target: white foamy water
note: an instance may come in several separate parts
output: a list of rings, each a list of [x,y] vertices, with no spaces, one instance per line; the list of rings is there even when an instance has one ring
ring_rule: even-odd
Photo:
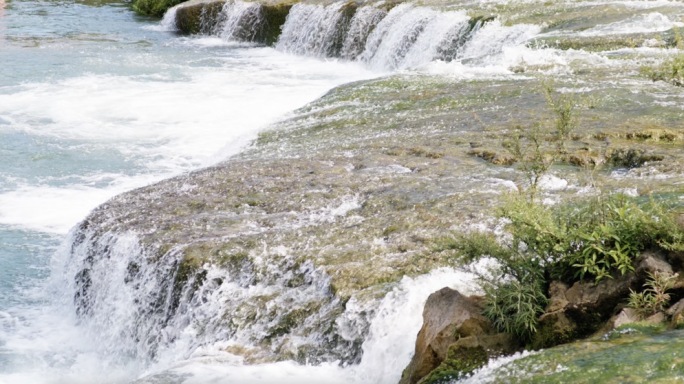
[[[442,269],[414,278],[406,277],[382,299],[371,322],[369,333],[363,345],[363,356],[360,364],[343,367],[336,363],[326,363],[314,366],[296,364],[288,361],[269,364],[245,365],[240,358],[221,351],[217,348],[201,350],[194,356],[160,372],[152,373],[140,379],[138,383],[154,383],[161,379],[168,383],[209,383],[222,384],[235,383],[268,384],[272,383],[303,384],[333,383],[358,384],[374,383],[381,384],[393,384],[399,381],[402,370],[409,363],[415,344],[415,337],[422,324],[422,310],[427,297],[435,291],[447,286],[456,289],[465,294],[478,293],[475,274],[449,269]]]
[[[288,53],[321,57],[336,56],[335,46],[343,36],[345,31],[341,29],[343,18],[342,8],[346,5],[342,2],[336,2],[329,6],[305,4],[295,4],[288,15],[276,48]]]
[[[652,12],[645,14],[641,14],[608,24],[597,25],[591,28],[577,32],[573,31],[571,35],[576,36],[591,37],[628,34],[645,33],[652,33],[668,31],[673,28],[678,28],[684,26],[684,22],[674,20],[664,14],[657,12]],[[550,36],[563,35],[567,35],[571,32],[557,31],[547,34]]]
[[[353,63],[324,63],[317,60],[281,54],[269,48],[234,50],[221,56],[215,51],[209,51],[187,64],[165,63],[156,73],[139,75],[86,74],[47,82],[35,82],[6,87],[0,95],[0,116],[13,123],[1,126],[4,132],[40,141],[49,141],[60,147],[60,156],[69,157],[72,152],[78,152],[83,161],[90,161],[85,153],[92,152],[94,161],[102,161],[100,168],[81,175],[76,168],[70,174],[60,169],[29,182],[19,182],[16,189],[0,192],[0,224],[64,233],[90,210],[115,194],[185,171],[216,162],[234,153],[251,140],[260,129],[340,83],[370,77],[374,74]],[[197,50],[205,43],[201,40],[183,40],[175,49]],[[107,173],[111,177],[99,183],[92,181],[92,172]],[[174,66],[172,74],[167,74],[165,66]],[[35,157],[16,161],[44,161]],[[64,158],[64,167],[75,167]]]

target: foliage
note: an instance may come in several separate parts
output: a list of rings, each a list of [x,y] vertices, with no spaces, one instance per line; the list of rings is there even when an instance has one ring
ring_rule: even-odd
[[[502,143],[503,147],[511,154],[526,176],[528,187],[518,185],[518,189],[523,193],[527,193],[529,199],[532,200],[536,197],[539,183],[543,175],[547,173],[555,158],[543,151],[544,132],[539,124],[533,126],[530,130],[526,131],[521,127],[517,127],[509,139]]]
[[[555,129],[552,133],[544,123],[537,123],[528,128],[517,126],[510,137],[501,144],[509,152],[513,159],[524,173],[526,177],[527,186],[517,185],[520,191],[527,194],[530,200],[534,200],[537,195],[539,183],[543,175],[547,173],[552,165],[562,159],[567,153],[566,144],[577,127],[578,120],[576,110],[580,103],[574,95],[556,92],[551,81],[543,81],[542,86],[542,91],[548,107],[555,116],[553,124]],[[544,150],[544,141],[555,141],[555,151]]]
[[[522,340],[530,340],[532,335],[537,332],[538,318],[543,312],[547,301],[541,279],[530,278],[531,281],[520,281],[516,279],[496,284],[487,285],[485,289],[486,295],[486,305],[484,313],[499,330],[509,333],[514,334]]]
[[[132,8],[138,13],[144,15],[156,17],[162,17],[167,10],[172,7],[186,0],[134,0],[132,4]]]
[[[515,334],[525,341],[536,332],[538,317],[543,312],[546,302],[546,290],[551,279],[559,279],[569,283],[589,279],[596,281],[633,272],[635,260],[643,250],[651,248],[672,249],[684,249],[684,231],[675,222],[666,205],[652,198],[644,201],[622,194],[592,198],[557,206],[548,206],[512,194],[498,211],[499,217],[508,221],[507,230],[511,237],[500,243],[493,234],[477,232],[452,238],[450,249],[457,251],[467,262],[486,255],[495,259],[500,263],[503,279],[484,279],[484,285],[487,296],[485,314],[501,330]],[[650,308],[663,302],[660,279],[647,288],[643,297],[635,296],[634,300],[644,299],[640,305]]]
[[[577,117],[575,110],[579,103],[573,95],[555,92],[553,88],[553,83],[547,81],[542,83],[542,90],[548,106],[556,116],[555,123],[555,131],[557,147],[558,152],[562,154],[566,153],[565,143],[570,137],[572,133],[577,127]]]
[[[646,288],[640,292],[636,292],[630,289],[630,294],[628,303],[628,307],[633,308],[640,316],[644,317],[664,310],[669,304],[671,297],[667,292],[673,288],[678,274],[655,273],[648,273],[649,278],[644,285]]]
[[[664,62],[664,63],[657,67],[643,67],[641,70],[642,74],[648,77],[653,81],[664,81],[672,84],[676,86],[684,86],[684,54],[679,54],[673,58]]]

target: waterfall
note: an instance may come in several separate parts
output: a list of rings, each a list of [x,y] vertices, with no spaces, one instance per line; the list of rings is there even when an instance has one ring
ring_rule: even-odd
[[[387,12],[373,6],[365,6],[358,9],[351,20],[349,30],[344,42],[340,56],[345,59],[350,60],[354,60],[362,53],[365,48],[368,37],[378,24],[387,14]]]
[[[224,4],[215,27],[214,26],[213,34],[217,35],[227,40],[248,41],[254,41],[259,33],[259,28],[263,20],[263,16],[261,12],[261,7],[258,3],[254,3],[238,1],[229,1]]]
[[[416,334],[422,323],[422,307],[429,294],[447,285],[468,294],[477,293],[476,274],[444,268],[416,278],[405,277],[382,295],[361,293],[342,302],[332,294],[329,277],[310,262],[295,264],[284,247],[262,250],[262,257],[234,256],[227,267],[202,266],[190,273],[180,246],[163,252],[141,246],[138,236],[133,233],[116,234],[82,226],[72,236],[71,256],[59,276],[76,276],[72,286],[83,329],[112,366],[137,365],[145,374],[135,383],[180,382],[197,374],[202,381],[207,377],[205,356],[211,356],[211,370],[221,372],[222,382],[287,382],[316,383],[336,377],[335,383],[395,383],[412,355]],[[282,359],[320,365],[316,367],[275,363]],[[242,356],[226,360],[226,352]]]
[[[171,7],[164,15],[162,19],[160,24],[162,29],[168,31],[177,31],[176,20],[176,16],[178,5],[177,6]]]
[[[361,56],[361,60],[376,68],[390,68],[388,69],[415,67],[440,58],[439,49],[444,50],[443,43],[452,41],[454,32],[460,37],[468,31],[468,24],[469,18],[462,12],[450,12],[442,13],[430,9],[403,4],[394,8],[372,33],[365,50]]]
[[[486,65],[495,61],[499,56],[503,55],[508,47],[513,47],[520,46],[540,32],[541,28],[534,25],[520,24],[509,27],[501,24],[497,19],[479,28],[465,44],[461,52],[457,55],[457,59],[472,65]]]
[[[83,228],[76,233],[64,275],[75,276],[72,287],[76,309],[86,327],[107,355],[117,359],[130,359],[144,365],[165,365],[190,357],[194,351],[203,346],[220,344],[224,350],[233,351],[253,363],[290,359],[300,362],[340,361],[350,363],[358,361],[361,352],[360,347],[370,313],[349,314],[335,326],[335,322],[344,310],[344,302],[332,293],[329,276],[310,261],[300,262],[285,248],[263,249],[253,255],[239,253],[225,256],[226,265],[201,265],[180,246],[165,250],[142,247],[135,233],[100,233]],[[355,332],[350,332],[344,324],[354,316]]]
[[[350,20],[349,13],[354,11],[348,3],[339,2],[326,6],[321,5],[295,4],[288,15],[276,48],[285,52],[296,54],[323,57],[330,57],[337,56],[342,48]]]
[[[234,0],[225,2],[217,16],[209,5],[202,8],[200,31],[213,34],[227,40],[257,42],[266,44],[275,43],[275,48],[286,53],[324,58],[338,58],[362,63],[376,70],[388,70],[416,68],[437,60],[448,62],[455,61],[475,65],[490,64],[509,47],[520,46],[540,32],[540,28],[532,25],[503,26],[500,22],[491,18],[470,18],[465,11],[451,11],[445,12],[406,3],[399,4],[387,11],[385,5],[366,5],[359,7],[354,3],[337,2],[327,5],[298,3],[292,6],[282,20],[283,25],[276,25],[264,15],[268,5]],[[165,16],[165,20],[170,20],[176,12],[175,7]]]

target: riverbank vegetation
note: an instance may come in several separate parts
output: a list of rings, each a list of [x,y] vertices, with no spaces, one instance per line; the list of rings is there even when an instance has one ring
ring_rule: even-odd
[[[530,128],[515,127],[513,134],[502,143],[523,176],[517,183],[517,192],[508,194],[496,211],[496,215],[505,225],[505,235],[498,236],[490,232],[474,231],[439,240],[437,250],[454,249],[458,264],[474,262],[484,257],[496,260],[500,274],[482,278],[486,296],[484,313],[500,331],[516,335],[523,344],[546,345],[558,344],[561,340],[538,340],[540,321],[552,297],[549,288],[555,281],[570,286],[576,283],[597,284],[603,280],[624,278],[634,274],[645,252],[661,255],[684,252],[684,229],[677,220],[676,201],[657,195],[641,197],[618,193],[604,194],[597,185],[591,185],[593,192],[558,204],[546,202],[542,199],[540,185],[553,166],[569,166],[566,144],[577,127],[576,109],[580,102],[570,95],[555,92],[551,83],[543,83],[543,93],[555,119],[551,122],[533,124]],[[664,310],[671,300],[668,290],[674,287],[675,274],[661,272],[649,273],[647,281],[637,290],[630,289],[631,295],[625,296],[623,306],[628,304],[643,316]],[[604,148],[602,156],[585,165],[588,179],[594,180],[595,173],[609,168],[639,166],[627,160],[631,155]],[[600,325],[596,323],[589,327],[595,330]]]

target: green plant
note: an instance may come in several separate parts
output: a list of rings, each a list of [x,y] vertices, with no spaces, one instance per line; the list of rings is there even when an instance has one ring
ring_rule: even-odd
[[[554,124],[555,132],[549,132],[545,123],[537,123],[528,128],[520,126],[515,127],[509,139],[503,141],[502,145],[509,153],[525,175],[525,184],[518,183],[518,189],[521,193],[526,194],[531,201],[537,197],[539,184],[542,178],[554,163],[558,162],[567,154],[566,143],[571,137],[577,126],[577,120],[576,109],[580,104],[574,95],[556,92],[553,87],[553,83],[549,81],[544,81],[541,88],[547,105],[555,116]],[[544,144],[547,140],[555,142],[555,149],[551,150],[547,149]]]
[[[667,60],[658,67],[641,67],[641,73],[649,78],[653,81],[664,81],[672,84],[676,86],[684,86],[684,54],[680,54],[668,60]]]
[[[543,175],[547,173],[555,158],[543,151],[543,137],[544,133],[540,124],[536,124],[530,129],[525,131],[523,127],[517,126],[510,138],[502,143],[503,147],[512,155],[525,175],[527,186],[518,184],[518,190],[522,193],[527,195],[531,202],[537,195],[539,183]]]
[[[630,294],[628,302],[628,307],[633,308],[642,318],[664,310],[669,304],[671,297],[667,291],[671,290],[674,286],[675,281],[678,275],[654,272],[648,274],[649,277],[644,284],[646,288],[640,292],[636,292],[630,289]]]
[[[513,280],[494,285],[490,285],[485,289],[486,295],[486,305],[484,313],[499,330],[516,335],[523,340],[529,340],[537,332],[538,322],[538,317],[542,314],[547,301],[543,288],[537,278],[530,281]]]
[[[570,138],[572,133],[577,127],[577,116],[575,111],[579,103],[576,97],[570,94],[559,93],[554,90],[553,83],[549,81],[542,82],[542,90],[548,106],[555,115],[555,136],[558,151],[561,155],[567,153],[566,146],[566,141]]]
[[[684,49],[684,37],[678,27],[674,27],[673,30],[673,44],[675,48],[680,49]]]
[[[669,212],[668,205],[651,198],[646,200],[619,194],[592,198],[553,206],[547,206],[512,193],[498,210],[498,216],[508,222],[506,230],[510,236],[500,242],[494,234],[481,232],[457,235],[440,239],[434,250],[450,250],[452,257],[457,254],[462,262],[470,262],[486,255],[498,261],[502,278],[481,277],[486,294],[485,314],[501,330],[515,334],[527,341],[537,330],[538,319],[546,303],[546,288],[552,279],[559,279],[570,283],[589,279],[596,281],[634,272],[634,261],[644,249],[684,249],[684,231]],[[647,300],[640,306],[653,307],[649,300],[663,301],[661,280],[655,279],[644,295],[633,297],[634,302]]]

